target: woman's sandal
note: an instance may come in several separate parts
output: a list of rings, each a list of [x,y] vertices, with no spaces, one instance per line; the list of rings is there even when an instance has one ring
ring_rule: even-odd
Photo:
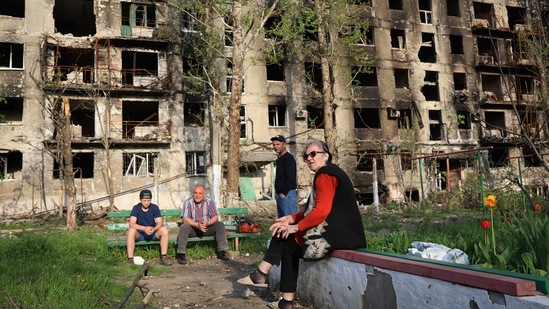
[[[267,288],[269,284],[265,283],[254,283],[249,274],[247,276],[237,280],[237,282],[244,285],[258,287]]]

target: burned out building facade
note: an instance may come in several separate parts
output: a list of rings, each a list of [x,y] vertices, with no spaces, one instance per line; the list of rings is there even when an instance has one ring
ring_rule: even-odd
[[[0,95],[6,103],[0,105],[0,113],[6,118],[0,125],[0,173],[0,206],[2,215],[47,211],[64,204],[59,165],[54,158],[56,128],[51,118],[51,97],[64,97],[70,106],[73,161],[78,204],[107,206],[111,197],[118,208],[128,208],[136,202],[136,192],[143,188],[153,189],[155,201],[165,208],[178,207],[196,183],[206,183],[213,196],[219,198],[223,185],[223,163],[227,148],[225,133],[212,133],[210,100],[183,92],[181,74],[185,66],[185,57],[170,39],[169,1],[105,0],[4,0],[0,10]],[[423,191],[430,193],[457,188],[478,165],[475,149],[483,149],[481,163],[489,167],[495,181],[504,178],[496,176],[521,164],[514,158],[532,153],[522,140],[525,129],[534,140],[545,140],[545,131],[539,130],[543,117],[535,107],[538,84],[534,66],[527,58],[519,34],[528,30],[532,18],[545,12],[543,6],[532,6],[529,1],[370,0],[355,5],[368,6],[369,30],[361,45],[374,58],[369,73],[353,72],[356,82],[351,85],[336,83],[335,125],[338,136],[338,163],[352,176],[361,203],[370,204],[382,196],[381,202],[420,200]],[[250,53],[246,58],[241,111],[241,196],[243,200],[273,199],[272,185],[275,154],[268,148],[270,136],[282,134],[291,140],[290,151],[297,156],[310,138],[323,138],[323,113],[315,83],[319,77],[318,63],[286,61],[279,65],[265,64]],[[527,158],[522,164],[526,170],[525,184],[543,191],[546,185],[536,170],[540,162]],[[311,173],[301,161],[298,165],[299,186],[305,189],[310,183]],[[227,86],[231,81],[230,71],[226,76]],[[221,30],[226,37],[231,29]]]

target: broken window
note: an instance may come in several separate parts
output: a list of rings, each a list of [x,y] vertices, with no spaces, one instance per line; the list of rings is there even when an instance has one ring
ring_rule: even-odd
[[[94,10],[94,1],[84,0],[73,0],[69,1],[61,0],[55,0],[55,5],[53,11],[54,24],[56,31],[62,34],[71,34],[78,37],[87,36],[94,36],[96,32],[96,27],[95,22],[96,18]]]
[[[183,122],[185,127],[203,127],[205,123],[205,116],[206,104],[200,100],[200,96],[196,96],[188,93],[185,96],[185,102],[183,106],[184,113],[183,118]]]
[[[70,103],[72,126],[72,134],[74,138],[83,137],[95,137],[95,109],[94,102],[90,100],[72,100],[71,98]]]
[[[186,158],[186,172],[187,176],[191,176],[204,175],[206,174],[205,155],[205,151],[196,151],[194,152],[186,152],[185,156]]]
[[[276,41],[280,41],[282,39],[279,33],[277,33],[281,30],[279,28],[281,25],[282,20],[280,15],[271,15],[266,21],[264,25],[265,34],[265,38],[268,39]]]
[[[439,95],[438,80],[438,72],[430,71],[426,71],[425,74],[424,80],[424,84],[421,90],[424,96],[426,101],[439,101],[440,99]]]
[[[137,27],[141,27],[156,28],[156,6],[153,4],[133,3],[123,2],[121,3],[122,15],[122,26]]]
[[[460,3],[459,1],[451,0],[447,0],[446,4],[447,6],[447,15],[450,16],[454,16],[459,17],[460,15],[460,9],[459,7]]]
[[[516,76],[516,84],[517,94],[523,95],[526,94],[533,94],[534,92],[534,81],[533,77],[527,76]]]
[[[153,177],[155,173],[155,159],[157,159],[159,155],[157,152],[133,152],[129,153],[123,153],[123,172],[124,177]]]
[[[233,45],[233,21],[231,17],[232,16],[226,16],[224,19],[224,45],[228,47]]]
[[[401,0],[388,0],[389,4],[389,8],[395,10],[403,10],[403,1]]]
[[[357,153],[357,171],[366,172],[372,172],[374,168],[374,162],[375,160],[376,170],[384,170],[384,162],[382,156],[379,151],[373,150],[358,150]]]
[[[410,109],[400,109],[398,114],[398,129],[411,129],[412,127],[412,110]]]
[[[180,22],[181,32],[185,33],[188,32],[197,32],[197,20],[198,20],[196,12],[189,8],[185,8],[187,9],[183,10],[180,16]]]
[[[78,84],[87,83],[94,83],[94,68],[95,58],[93,49],[70,48],[64,47],[53,46],[49,48],[55,48],[55,74],[54,79],[60,81],[65,81],[69,83],[74,83]]]
[[[500,75],[492,74],[481,74],[482,91],[484,92],[484,96],[488,99],[493,101],[494,100],[499,100],[502,98],[501,79]]]
[[[284,68],[283,64],[279,63],[267,63],[266,66],[266,70],[267,80],[270,81],[284,81]]]
[[[495,148],[488,150],[489,163],[490,167],[504,167],[508,165],[508,149],[506,148]]]
[[[308,105],[307,108],[307,117],[308,129],[323,129],[324,127],[324,113],[322,108],[318,108]]]
[[[159,132],[158,101],[122,101],[123,138],[135,138],[154,139]]]
[[[23,108],[24,102],[23,98],[17,98],[7,97],[2,100],[0,98],[0,123],[5,122],[11,123],[16,122],[22,122],[23,118]]]
[[[519,7],[507,6],[506,8],[507,10],[509,29],[514,30],[518,30],[516,26],[514,25],[518,25],[522,26],[526,24],[526,8]]]
[[[366,25],[349,25],[341,28],[340,32],[338,34],[339,37],[351,37],[357,39],[353,39],[355,45],[374,45],[374,28]]]
[[[122,51],[122,67],[123,83],[127,85],[132,85],[136,87],[150,87],[156,85],[158,82],[158,53],[151,52]]]
[[[392,48],[402,49],[406,48],[405,31],[400,29],[391,29],[390,33],[391,39],[391,44]]]
[[[401,167],[403,171],[413,170],[412,169],[412,155],[410,151],[401,151],[400,154]]]
[[[226,62],[226,88],[227,93],[231,93],[232,91],[232,84],[234,76],[233,75],[233,64],[232,59],[227,59]],[[243,76],[242,81],[242,93],[245,93],[245,81]]]
[[[458,125],[458,129],[471,129],[471,116],[470,112],[466,111],[458,110],[456,112]]]
[[[505,126],[505,116],[504,112],[485,111],[484,115],[485,119],[486,127],[483,133],[485,138],[490,139],[500,139],[506,137]]]
[[[451,54],[462,54],[464,53],[463,46],[463,37],[460,35],[450,35],[450,40]]]
[[[182,57],[182,67],[184,83],[184,90],[188,92],[195,93],[203,93],[206,89],[205,83],[202,79],[202,66],[203,62],[194,55],[188,55]]]
[[[465,90],[467,87],[466,73],[453,72],[454,88],[454,90]]]
[[[316,90],[318,91],[322,91],[322,73],[321,69],[320,64],[313,63],[309,62],[305,62],[304,67],[305,65],[305,75],[306,79],[311,86]]]
[[[2,0],[2,4],[0,7],[0,15],[10,16],[15,17],[19,17],[24,18],[25,16],[25,1],[23,0]]]
[[[426,24],[432,24],[432,23],[431,0],[419,0],[419,7],[420,19],[421,23]]]
[[[352,67],[352,74],[354,78],[353,83],[355,86],[362,87],[378,87],[377,76],[377,71],[375,67],[362,68],[360,67]]]
[[[529,147],[522,147],[522,154],[524,157],[524,165],[527,167],[538,167],[542,166],[542,164],[541,160],[539,160],[535,154],[533,149]]]
[[[430,110],[428,111],[429,117],[429,140],[433,141],[437,141],[442,140],[443,134],[443,125],[442,121],[441,112],[440,110]]]
[[[422,33],[422,44],[419,50],[418,55],[420,61],[423,62],[431,63],[435,63],[437,59],[436,52],[434,37],[434,33]]]
[[[479,64],[489,65],[493,65],[498,63],[498,58],[497,40],[489,38],[477,37],[477,44],[479,59]]]
[[[247,114],[246,107],[241,105],[240,108],[240,124],[241,128],[240,137],[242,139],[246,139],[247,137]]]
[[[539,135],[541,128],[537,126],[538,120],[538,116],[536,112],[526,111],[519,111],[519,117],[520,123],[522,126],[521,131],[522,129],[522,134],[528,136],[533,139],[539,139],[540,137]]]
[[[6,68],[11,69],[23,69],[24,49],[24,45],[15,43],[0,43],[0,69]]]
[[[22,169],[22,161],[23,163],[22,154],[20,151],[12,151],[8,152],[0,152],[0,180],[13,179],[20,179],[22,175],[21,173]]]
[[[269,121],[269,126],[274,127],[282,127],[286,126],[286,106],[280,105],[269,105],[268,107]]]
[[[396,69],[395,67],[394,72],[395,82],[395,86],[397,89],[400,88],[409,88],[409,70],[407,69]]]
[[[354,128],[364,128],[368,129],[375,128],[381,128],[380,117],[378,108],[354,108]]]
[[[493,22],[494,16],[493,4],[491,3],[487,3],[475,2],[474,0],[473,5],[474,15],[475,19],[480,19],[488,21],[486,26],[490,27],[494,26]]]
[[[75,179],[87,179],[94,178],[94,152],[72,152],[72,160],[74,176]],[[61,169],[59,163],[55,159],[53,169],[53,179],[61,179]]]

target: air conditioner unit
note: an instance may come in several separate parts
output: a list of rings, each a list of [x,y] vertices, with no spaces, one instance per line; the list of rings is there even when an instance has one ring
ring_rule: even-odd
[[[400,117],[400,111],[395,109],[389,108],[388,111],[388,116],[391,118],[396,118]]]
[[[308,114],[307,110],[297,110],[296,113],[296,119],[303,119],[307,118]]]

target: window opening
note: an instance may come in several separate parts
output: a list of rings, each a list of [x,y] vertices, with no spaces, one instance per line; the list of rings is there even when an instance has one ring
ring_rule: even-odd
[[[391,44],[392,48],[402,49],[406,48],[405,31],[400,29],[391,29],[390,33],[391,39]]]
[[[24,49],[24,45],[15,43],[0,43],[0,69],[6,68],[11,69],[23,69]]]
[[[454,86],[454,90],[458,90],[456,91],[462,90],[466,90],[467,86],[466,73],[461,73],[455,72],[457,73],[453,73]]]
[[[74,179],[89,179],[94,178],[94,152],[72,152],[72,160],[74,175]],[[61,176],[60,166],[56,159],[54,160],[53,173],[53,179],[59,179]]]
[[[494,17],[493,4],[489,3],[473,2],[473,6],[474,14],[475,19],[479,19],[486,20],[487,22],[487,26],[490,27],[494,27]]]
[[[378,108],[354,108],[354,118],[355,128],[364,128],[368,129],[373,128],[381,128],[380,117]]]
[[[92,49],[71,48],[63,47],[51,46],[50,49],[54,49],[55,56],[54,67],[55,74],[54,79],[59,81],[77,84],[90,83],[94,83],[94,65],[95,61],[94,50]]]
[[[187,152],[185,156],[186,156],[186,172],[187,176],[192,176],[205,175],[206,173],[205,156],[205,152],[203,151],[199,151],[195,152]]]
[[[508,149],[506,148],[495,148],[488,150],[489,163],[490,167],[504,167],[508,165]]]
[[[269,126],[274,127],[282,127],[286,126],[286,106],[278,105],[269,105],[268,107],[269,121]]]
[[[389,8],[393,10],[403,10],[403,4],[402,0],[389,0]]]
[[[90,100],[72,100],[71,98],[70,102],[73,137],[95,137],[95,109],[94,102]]]
[[[420,61],[422,62],[431,63],[435,63],[437,59],[436,52],[434,37],[434,33],[422,33],[422,44],[419,50],[418,55]]]
[[[395,85],[396,88],[409,88],[409,70],[407,69],[394,69]]]
[[[419,0],[419,7],[420,19],[421,23],[426,24],[432,24],[432,23],[431,0]]]
[[[19,98],[5,97],[3,103],[0,99],[0,123],[5,122],[22,122],[23,118],[23,110],[24,102],[23,98]]]
[[[233,21],[231,17],[232,16],[226,16],[224,19],[224,45],[228,47],[233,46]]]
[[[61,0],[55,0],[55,4],[53,10],[54,25],[57,32],[63,34],[71,34],[76,37],[93,36],[96,34],[96,27],[95,23],[96,19],[94,8],[94,1],[84,0],[73,0],[69,1]],[[2,6],[4,1],[2,0]]]
[[[127,85],[131,85],[135,87],[150,87],[156,85],[158,82],[158,53],[127,51],[122,51],[122,75],[123,83]]]
[[[133,138],[152,139],[156,138],[159,133],[158,101],[122,101],[123,138]]]
[[[121,2],[122,16],[122,26],[141,27],[156,28],[156,6],[152,4],[151,5],[136,3]]]
[[[0,181],[10,179],[20,179],[22,176],[22,172],[23,156],[21,152],[17,151],[13,151],[9,152],[0,152]]]
[[[242,139],[247,139],[247,113],[246,106],[240,106],[240,124],[241,128],[240,137]]]
[[[0,7],[0,15],[4,15],[13,17],[17,17],[24,18],[25,16],[25,1],[23,0],[2,0],[2,4]]]
[[[488,139],[493,139],[498,140],[502,138],[506,137],[505,127],[505,116],[504,112],[485,111],[484,115],[486,124],[486,127],[484,133],[484,137]]]
[[[318,108],[308,105],[307,108],[307,119],[308,129],[323,129],[324,127],[324,113],[322,108]]]
[[[527,17],[526,8],[518,7],[508,6],[506,7],[507,11],[509,28],[516,31],[517,30],[522,26],[526,25],[527,23]],[[516,26],[519,25],[518,27]]]
[[[377,71],[375,67],[366,68],[354,67],[353,66],[352,76],[353,74],[354,78],[353,82],[355,86],[362,87],[376,87],[378,86],[377,75]]]
[[[398,129],[411,129],[412,127],[412,110],[410,109],[400,109],[399,111],[398,124]]]
[[[463,46],[463,37],[460,35],[450,35],[450,40],[451,54],[462,54],[464,53]]]
[[[155,172],[155,158],[159,158],[159,154],[156,152],[140,152],[136,153],[123,153],[123,167],[124,177],[153,177]]]
[[[490,74],[481,74],[482,91],[484,92],[485,97],[491,100],[501,100],[502,96],[501,79],[500,75]]]
[[[311,86],[316,90],[320,92],[321,90],[322,92],[322,73],[321,69],[320,64],[313,63],[309,62],[305,62],[305,75],[306,79]]]
[[[437,141],[442,140],[443,134],[443,128],[441,115],[441,111],[439,110],[430,110],[428,111],[429,115],[429,134],[430,132],[429,139],[432,141]]]
[[[424,96],[426,101],[439,101],[440,99],[439,95],[438,82],[438,72],[430,71],[426,71],[425,74],[424,80],[424,84],[421,90]]]
[[[186,98],[183,108],[184,108],[184,116],[183,121],[185,127],[203,127],[205,124],[205,115],[206,105],[202,102],[193,101],[188,99],[187,97],[191,97],[187,93]]]
[[[267,63],[266,66],[266,70],[267,80],[270,81],[284,81],[284,68],[283,64],[277,63]]]
[[[451,0],[447,0],[446,5],[447,3],[447,15],[450,16],[454,16],[459,17],[460,15],[460,9],[459,7],[460,3],[459,1]]]

